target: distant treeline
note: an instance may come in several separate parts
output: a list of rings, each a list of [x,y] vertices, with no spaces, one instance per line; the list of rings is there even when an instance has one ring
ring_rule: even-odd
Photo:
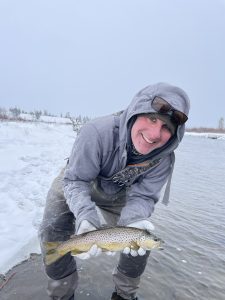
[[[39,120],[41,116],[56,117],[72,119],[77,123],[83,124],[90,120],[90,118],[86,116],[83,117],[80,115],[73,117],[68,111],[67,113],[63,115],[62,113],[59,115],[58,116],[50,113],[46,110],[40,111],[42,110],[36,110],[28,112],[20,109],[21,108],[15,107],[7,109],[9,110],[0,107],[0,120],[11,120],[28,121],[30,121],[23,117],[23,115],[31,115],[33,118],[33,120]]]
[[[223,128],[215,128],[199,127],[198,128],[196,127],[192,128],[186,128],[186,131],[189,132],[205,133],[225,133],[225,129]]]

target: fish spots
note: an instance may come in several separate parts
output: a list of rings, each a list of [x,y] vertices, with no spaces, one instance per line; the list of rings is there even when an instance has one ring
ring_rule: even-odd
[[[141,236],[140,239],[141,242],[144,242],[146,240],[145,236]],[[154,238],[154,240],[155,240],[155,239]]]
[[[63,242],[46,255],[46,264],[48,265],[54,262],[67,253],[70,252],[73,256],[85,254],[86,253],[95,246],[104,251],[111,251],[115,252],[124,250],[127,247],[130,251],[132,256],[140,255],[144,255],[145,249],[151,250],[160,247],[161,240],[154,235],[150,233],[138,228],[128,227],[113,227],[109,228],[100,229],[88,232],[78,235],[76,235],[67,241]],[[136,252],[141,248],[144,250],[139,252],[141,253]]]

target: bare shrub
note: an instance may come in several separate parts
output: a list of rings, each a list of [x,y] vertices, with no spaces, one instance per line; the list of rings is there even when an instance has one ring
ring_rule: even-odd
[[[19,108],[15,107],[13,108],[11,108],[8,110],[12,113],[13,117],[17,118],[21,113],[21,110]]]

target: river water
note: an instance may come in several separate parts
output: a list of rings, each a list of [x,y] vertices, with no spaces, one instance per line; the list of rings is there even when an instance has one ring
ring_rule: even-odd
[[[225,300],[225,140],[213,139],[191,136],[185,136],[182,143],[176,151],[176,164],[172,183],[171,192],[170,203],[168,207],[163,206],[161,203],[157,204],[152,219],[156,229],[157,235],[164,239],[166,243],[164,251],[152,253],[151,257],[143,277],[140,294],[144,299],[163,300],[184,300],[193,299],[204,300],[208,299],[213,300]]]
[[[141,300],[225,300],[225,294],[225,140],[213,139],[196,136],[185,136],[182,143],[176,151],[176,161],[171,190],[170,203],[168,207],[158,203],[152,216],[152,220],[155,226],[155,233],[165,241],[164,251],[152,251],[141,283],[139,294]],[[78,299],[100,299],[108,299],[113,286],[111,275],[112,268],[116,265],[115,259],[102,257],[93,260],[87,264],[82,262],[81,272],[85,280],[81,280],[81,285],[77,292],[84,296]],[[82,289],[89,289],[90,293],[85,296]]]

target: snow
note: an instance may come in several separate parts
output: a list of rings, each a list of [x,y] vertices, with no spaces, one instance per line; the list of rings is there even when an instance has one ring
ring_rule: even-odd
[[[40,252],[37,236],[37,232],[42,216],[44,208],[46,195],[52,181],[57,174],[66,163],[65,159],[69,156],[76,135],[71,125],[53,124],[49,124],[38,122],[0,122],[0,202],[1,206],[0,213],[0,273],[5,273],[16,264],[28,257],[31,252]]]
[[[41,221],[47,193],[52,181],[56,176],[65,164],[65,160],[70,154],[76,135],[71,126],[62,123],[66,121],[61,118],[48,117],[50,119],[44,119],[45,122],[58,122],[56,123],[32,122],[0,122],[0,217],[0,273],[5,273],[16,264],[29,257],[30,253],[40,253],[39,244],[37,236],[38,227]],[[191,135],[209,137],[207,133],[202,134],[196,133],[185,133]],[[225,135],[219,134],[218,138],[225,139]]]
[[[48,123],[66,124],[70,124],[72,123],[70,119],[68,118],[59,117],[49,116],[40,116],[39,122],[40,121],[42,121]],[[36,120],[35,115],[29,114],[27,114],[21,113],[19,117],[20,117],[25,120],[34,121]]]
[[[192,132],[186,132],[185,135],[200,137],[207,138],[216,139],[220,139],[224,140],[225,138],[225,134],[223,133],[216,133],[206,132],[202,133]]]

